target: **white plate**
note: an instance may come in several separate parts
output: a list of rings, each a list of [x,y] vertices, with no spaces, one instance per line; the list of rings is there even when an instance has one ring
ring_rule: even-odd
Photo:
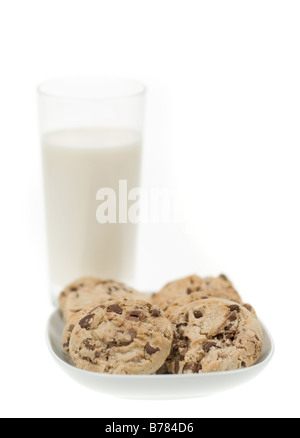
[[[79,383],[94,390],[123,398],[138,399],[176,399],[206,396],[229,389],[247,382],[257,376],[269,363],[274,353],[274,345],[271,337],[264,325],[261,323],[264,335],[264,346],[263,351],[258,362],[253,367],[232,371],[201,374],[179,375],[133,375],[118,375],[100,374],[79,369],[73,366],[70,359],[64,352],[61,346],[61,338],[63,327],[63,322],[61,317],[59,311],[55,311],[49,319],[47,329],[47,343],[50,351],[56,361],[65,372]]]

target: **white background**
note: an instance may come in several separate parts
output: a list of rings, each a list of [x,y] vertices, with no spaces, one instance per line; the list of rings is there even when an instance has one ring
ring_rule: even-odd
[[[0,231],[1,281],[0,416],[16,417],[274,417],[299,416],[299,311],[300,211],[299,207],[300,83],[300,3],[292,0],[211,1],[189,0],[95,0],[13,0],[0,3],[0,142],[1,146],[0,171],[1,226]],[[175,276],[196,272],[207,274],[227,272],[245,299],[253,304],[273,335],[277,354],[265,372],[247,385],[206,399],[150,402],[124,401],[99,394],[82,387],[61,372],[49,354],[45,342],[46,321],[52,309],[47,290],[47,274],[39,144],[38,140],[35,86],[45,79],[64,75],[116,75],[136,78],[149,85],[144,176],[146,185],[167,184],[173,188],[185,219],[181,226],[146,227],[141,234],[138,283],[143,287],[158,288]]]

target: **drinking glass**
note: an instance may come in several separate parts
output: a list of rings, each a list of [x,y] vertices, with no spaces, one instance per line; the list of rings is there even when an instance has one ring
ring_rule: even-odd
[[[137,224],[129,222],[126,213],[129,204],[128,193],[140,184],[144,112],[146,91],[145,86],[133,80],[116,78],[59,78],[42,83],[38,88],[38,105],[40,134],[42,153],[50,286],[52,301],[56,303],[59,292],[68,284],[81,277],[94,276],[103,279],[113,279],[130,284],[134,283],[136,259]]]

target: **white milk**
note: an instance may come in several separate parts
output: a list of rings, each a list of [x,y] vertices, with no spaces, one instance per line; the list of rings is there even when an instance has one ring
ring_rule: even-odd
[[[69,130],[52,133],[43,138],[43,155],[48,242],[50,273],[50,279],[57,293],[62,287],[80,276],[93,275],[105,278],[111,278],[131,283],[134,273],[136,238],[136,224],[99,224],[96,217],[96,211],[101,201],[96,201],[96,195],[99,189],[109,187],[115,190],[118,198],[119,180],[128,180],[128,190],[139,186],[141,151],[141,138],[136,132],[115,129],[87,128],[85,129]]]

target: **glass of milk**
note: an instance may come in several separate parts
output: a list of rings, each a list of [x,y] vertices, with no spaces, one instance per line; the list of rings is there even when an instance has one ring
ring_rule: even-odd
[[[130,284],[134,283],[136,256],[137,226],[124,218],[124,198],[130,190],[139,187],[140,182],[144,108],[146,89],[142,84],[126,79],[66,78],[48,81],[38,86],[39,121],[42,150],[45,198],[49,270],[52,300],[56,302],[59,293],[65,285],[82,276],[95,276],[107,279],[113,279]],[[122,221],[119,221],[119,212],[122,203]],[[108,205],[110,213],[105,216],[105,210]],[[123,193],[118,193],[121,185]],[[101,211],[105,217],[99,218]]]

